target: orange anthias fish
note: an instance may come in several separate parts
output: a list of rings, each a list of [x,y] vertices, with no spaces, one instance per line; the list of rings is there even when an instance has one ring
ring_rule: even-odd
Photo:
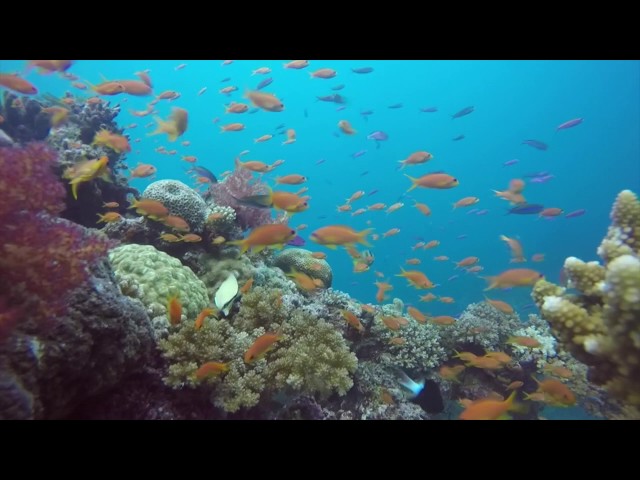
[[[280,177],[276,177],[275,182],[277,183],[275,184],[297,185],[304,183],[307,179],[305,176],[297,174],[291,174]]]
[[[576,398],[574,393],[564,384],[558,380],[554,379],[546,379],[542,381],[537,380],[533,375],[532,377],[538,384],[538,392],[544,393],[546,403],[553,406],[562,407],[568,407],[576,404]]]
[[[500,240],[506,242],[509,247],[511,251],[512,256],[511,263],[522,263],[526,261],[523,254],[523,249],[521,243],[517,239],[509,238],[504,235],[500,235]]]
[[[130,173],[130,178],[145,178],[154,175],[157,171],[156,167],[150,164],[143,164],[139,163]]]
[[[264,248],[269,247],[283,248],[285,244],[296,236],[296,231],[290,227],[284,224],[268,224],[255,227],[245,239],[232,241],[227,243],[233,245],[238,245],[241,247],[240,256],[250,249],[255,253],[261,252]]]
[[[349,325],[353,327],[360,332],[364,331],[364,327],[358,318],[351,312],[347,310],[341,310],[341,313]]]
[[[341,131],[347,135],[353,135],[357,133],[356,131],[347,120],[340,120],[338,123],[338,127]]]
[[[131,152],[131,147],[127,137],[113,133],[106,129],[102,129],[95,134],[94,138],[93,145],[102,145],[108,147],[112,149],[118,153],[127,152]]]
[[[111,181],[109,177],[110,173],[108,167],[108,157],[104,156],[97,160],[90,160],[82,162],[72,167],[65,172],[64,178],[70,178],[70,183],[74,199],[78,200],[77,189],[79,184],[89,182],[97,178],[100,178],[108,182]]]
[[[167,303],[167,313],[170,324],[175,326],[179,324],[181,320],[182,312],[182,305],[177,294],[176,294],[169,297]]]
[[[486,302],[501,312],[507,314],[512,314],[514,311],[513,307],[507,303],[503,301],[497,300],[492,300],[485,296]]]
[[[244,96],[249,99],[255,107],[261,108],[263,110],[270,112],[280,112],[284,110],[284,105],[275,95],[263,92],[257,91],[247,91]]]
[[[136,200],[134,199],[129,208],[135,209],[138,214],[147,216],[154,220],[158,220],[163,218],[169,215],[169,211],[160,201],[148,199],[144,199]]]
[[[434,173],[430,174],[426,174],[419,178],[415,178],[405,174],[405,176],[411,180],[412,184],[408,191],[411,191],[418,187],[436,189],[448,189],[453,188],[459,185],[458,180],[453,176],[443,173]]]
[[[287,274],[287,276],[293,279],[293,280],[300,289],[307,292],[311,292],[316,290],[319,286],[316,279],[311,278],[310,276],[304,273],[298,271],[293,268],[290,273]]]
[[[398,162],[401,164],[401,169],[403,169],[407,166],[412,165],[416,165],[424,163],[432,159],[434,157],[431,153],[424,151],[418,151],[411,154],[405,159]]]
[[[407,309],[408,314],[413,318],[419,323],[423,324],[426,323],[427,319],[427,315],[421,312],[416,308],[411,306],[410,305]]]
[[[41,112],[51,115],[50,122],[51,126],[55,128],[65,123],[68,119],[70,111],[67,109],[62,107],[52,106],[54,107],[42,108]]]
[[[378,290],[376,294],[376,299],[378,303],[382,303],[385,299],[386,298],[385,293],[386,292],[390,290],[393,290],[393,286],[388,283],[384,282],[375,282],[375,284],[378,288]]]
[[[458,417],[462,420],[488,420],[509,419],[508,412],[517,409],[517,406],[513,403],[517,392],[513,391],[509,397],[505,401],[500,401],[489,399],[483,399],[472,402]]]
[[[154,119],[157,123],[157,129],[146,135],[151,136],[166,133],[170,142],[174,142],[179,137],[183,135],[187,129],[188,123],[188,114],[187,110],[177,107],[173,107],[172,112],[168,120],[163,120],[159,117],[154,117]]]
[[[23,79],[17,75],[7,74],[0,74],[0,85],[10,90],[27,95],[34,95],[38,93],[37,88],[32,84],[26,80]]]
[[[427,278],[425,274],[419,271],[406,271],[401,266],[401,273],[395,275],[401,277],[405,277],[408,281],[410,285],[417,289],[429,289],[434,287],[434,284]]]
[[[264,357],[267,353],[275,348],[275,343],[283,338],[281,333],[276,332],[274,333],[266,333],[257,338],[247,351],[245,352],[244,359],[245,363],[251,363]]]
[[[529,269],[510,269],[496,276],[485,277],[489,284],[485,291],[497,288],[504,288],[526,286],[530,286],[536,283],[540,279],[544,277],[542,273]]]
[[[461,382],[458,378],[459,374],[467,368],[463,365],[456,365],[452,367],[444,365],[439,369],[439,375],[442,379],[453,382]]]
[[[208,378],[217,376],[223,373],[226,373],[229,369],[229,363],[212,362],[208,362],[199,367],[195,374],[196,379],[200,381]]]
[[[35,67],[40,74],[50,74],[56,72],[64,72],[70,68],[73,64],[73,60],[29,60],[27,63],[27,71]]]
[[[366,241],[366,236],[371,233],[373,229],[367,229],[360,232],[357,232],[349,226],[335,225],[318,229],[311,233],[310,238],[313,241],[319,244],[327,246],[329,248],[335,249],[339,245],[351,245],[359,243],[371,248],[371,245]]]
[[[207,307],[202,310],[197,317],[194,323],[194,326],[195,330],[199,330],[203,325],[206,318],[216,312],[215,311],[215,310],[211,308]]]
[[[117,212],[108,212],[103,215],[98,213],[97,216],[98,214],[99,219],[97,223],[111,223],[116,222],[122,219],[122,216]]]

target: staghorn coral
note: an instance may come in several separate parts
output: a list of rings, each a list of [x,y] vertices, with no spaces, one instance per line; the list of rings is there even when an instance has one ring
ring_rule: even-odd
[[[63,210],[64,189],[51,170],[56,161],[55,153],[43,144],[30,144],[21,148],[0,148],[0,189],[3,193],[0,203],[0,288],[10,305],[21,307],[24,312],[29,312],[29,319],[40,327],[52,321],[65,312],[68,292],[74,288],[81,285],[89,278],[88,267],[101,259],[113,244],[104,235],[56,217]]]
[[[258,208],[240,204],[236,199],[254,195],[264,194],[267,190],[267,185],[259,180],[254,180],[251,171],[241,168],[236,168],[224,181],[211,185],[209,189],[205,194],[205,199],[209,200],[213,199],[216,205],[232,207],[236,213],[236,219],[243,231],[252,228],[265,224],[272,223],[272,218],[270,209]]]
[[[560,342],[576,358],[589,366],[589,378],[596,383],[603,385],[617,398],[636,406],[640,405],[640,258],[640,203],[634,193],[625,190],[618,195],[611,213],[612,226],[597,251],[604,263],[602,267],[593,262],[585,263],[572,257],[565,260],[565,269],[572,285],[579,291],[577,295],[568,294],[564,289],[543,280],[537,282],[533,289],[532,296]]]
[[[294,269],[313,278],[320,279],[323,283],[324,288],[329,288],[332,283],[332,271],[330,265],[324,260],[316,259],[310,255],[314,252],[299,248],[287,248],[275,257],[273,264],[277,267],[281,269],[286,273],[290,273]]]
[[[152,246],[131,244],[118,247],[110,252],[109,257],[115,273],[115,277],[124,294],[141,300],[147,309],[147,313],[152,317],[158,317],[166,314],[166,302],[170,295],[178,294],[183,307],[183,320],[194,320],[200,311],[210,303],[206,287],[187,266],[182,265],[180,261],[164,253],[157,250]],[[167,325],[166,318],[162,323]]]
[[[150,184],[143,192],[142,197],[159,201],[168,209],[171,215],[175,215],[184,219],[189,225],[192,232],[201,233],[203,230],[207,216],[207,207],[203,199],[199,194],[182,182],[174,180],[160,180]]]
[[[203,386],[211,389],[212,402],[224,411],[233,412],[258,405],[263,399],[267,401],[275,395],[283,392],[289,395],[307,394],[325,398],[334,392],[343,395],[352,387],[351,375],[356,369],[357,359],[350,351],[345,341],[332,325],[298,308],[290,308],[274,299],[281,295],[279,291],[257,287],[241,298],[239,312],[228,320],[207,319],[200,330],[195,330],[192,324],[183,323],[165,340],[160,340],[160,347],[170,364],[165,382],[173,388]],[[279,331],[283,336],[267,356],[250,364],[244,362],[243,355],[256,339],[267,331]],[[200,381],[195,378],[195,372],[199,366],[210,361],[228,363],[229,369],[226,373]]]

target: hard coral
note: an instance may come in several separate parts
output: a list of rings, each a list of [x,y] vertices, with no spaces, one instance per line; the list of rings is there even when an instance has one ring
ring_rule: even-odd
[[[169,211],[171,215],[179,216],[185,220],[189,225],[192,232],[198,233],[202,232],[207,216],[207,207],[201,196],[195,191],[184,183],[174,180],[160,180],[150,184],[144,191],[142,195],[143,198],[160,201]]]
[[[618,195],[611,213],[612,224],[598,251],[604,263],[602,267],[592,262],[586,264],[572,257],[566,260],[565,269],[572,285],[578,290],[579,295],[567,295],[565,289],[542,280],[535,284],[532,295],[542,314],[567,350],[590,367],[589,376],[592,381],[606,386],[616,397],[636,406],[640,405],[640,258],[640,203],[634,193],[626,190]]]
[[[299,248],[288,248],[277,255],[274,261],[274,265],[280,268],[286,273],[291,273],[294,269],[311,277],[322,280],[323,288],[329,288],[332,283],[332,271],[330,265],[324,260],[316,259],[311,256],[313,252]]]

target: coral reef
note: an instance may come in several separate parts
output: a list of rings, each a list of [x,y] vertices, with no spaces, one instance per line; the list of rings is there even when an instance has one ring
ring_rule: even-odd
[[[194,233],[201,233],[204,227],[208,212],[205,202],[200,195],[187,185],[179,181],[173,180],[160,180],[150,184],[142,194],[143,198],[160,201],[169,211],[171,215],[179,216],[187,222]]]
[[[539,370],[542,370],[545,365],[553,360],[558,354],[556,347],[557,342],[550,329],[547,322],[541,319],[536,315],[529,315],[529,320],[526,326],[513,331],[512,336],[522,336],[532,338],[539,342],[540,346],[531,348],[515,344],[510,345],[513,358],[519,362],[534,362]]]
[[[114,269],[115,277],[123,293],[131,297],[140,299],[145,306],[150,317],[154,318],[165,315],[167,299],[174,294],[178,294],[183,308],[183,320],[193,321],[201,310],[210,303],[205,284],[187,267],[182,265],[180,261],[156,249],[152,246],[131,244],[119,246],[110,252],[109,257]],[[169,326],[165,317],[161,324]]]
[[[64,189],[51,170],[56,161],[55,153],[42,144],[30,144],[21,148],[0,148],[0,189],[3,193],[0,202],[0,238],[4,239],[0,247],[0,290],[12,305],[20,307],[32,323],[43,326],[64,313],[68,291],[82,284],[89,276],[87,268],[105,256],[109,247],[114,244],[103,235],[56,217],[63,209]]]
[[[160,340],[160,347],[170,363],[166,380],[167,384],[176,388],[186,385],[193,387],[203,384],[212,389],[212,402],[227,413],[256,406],[263,400],[268,403],[275,394],[294,396],[304,394],[323,399],[335,392],[343,396],[352,386],[351,374],[355,371],[357,360],[340,334],[327,322],[310,314],[299,308],[289,308],[282,302],[275,301],[282,293],[257,287],[242,297],[239,312],[229,320],[207,319],[201,329],[197,330],[190,324],[183,324],[165,340]],[[274,349],[264,358],[247,364],[243,359],[246,351],[258,337],[264,334],[267,330],[280,332],[281,336]],[[196,370],[205,363],[210,361],[227,363],[229,371],[200,381],[195,376]]]
[[[40,103],[34,99],[23,96],[19,97],[9,91],[5,90],[3,94],[2,102],[0,102],[0,115],[5,119],[0,125],[0,130],[2,130],[14,141],[23,144],[34,141],[41,141],[45,139],[49,133],[50,129],[50,122],[48,116],[42,112],[42,107]]]
[[[199,264],[202,265],[202,273],[198,272],[201,280],[203,281],[208,291],[209,298],[213,299],[218,288],[223,281],[232,273],[235,275],[240,286],[244,285],[249,279],[253,277],[254,269],[248,257],[244,256],[237,258],[235,255],[231,258],[218,258],[212,255],[206,255],[200,259]]]
[[[281,269],[286,273],[290,273],[294,269],[311,277],[319,279],[322,281],[324,288],[328,288],[331,286],[333,277],[330,265],[324,260],[314,258],[311,251],[299,248],[288,248],[276,256],[273,262],[275,266]]]
[[[267,189],[267,185],[259,180],[254,180],[251,171],[241,168],[237,168],[221,182],[211,185],[208,191],[204,195],[205,199],[210,201],[213,200],[215,205],[232,207],[236,213],[236,219],[243,231],[252,228],[265,224],[272,223],[272,218],[270,209],[258,208],[240,204],[236,199],[254,195],[258,195],[266,193]]]
[[[142,306],[121,294],[117,287],[107,261],[91,267],[89,281],[72,291],[68,298],[66,313],[57,318],[55,326],[44,332],[28,333],[20,329],[4,343],[0,344],[0,419],[55,419],[64,418],[82,401],[107,391],[128,375],[142,369],[149,359],[153,350],[153,340],[151,326]]]
[[[532,295],[544,318],[550,323],[552,330],[564,347],[579,360],[589,366],[589,379],[604,386],[617,398],[636,406],[640,405],[640,285],[640,203],[634,193],[625,189],[618,195],[611,213],[612,224],[598,250],[603,262],[602,266],[593,262],[585,263],[571,256],[565,262],[565,272],[571,285],[579,291],[577,295],[567,294],[566,289],[541,279],[534,287]]]

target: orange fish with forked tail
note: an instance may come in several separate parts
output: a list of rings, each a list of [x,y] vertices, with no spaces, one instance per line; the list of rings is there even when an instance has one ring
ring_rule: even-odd
[[[503,272],[496,276],[485,277],[489,284],[485,291],[497,288],[506,288],[524,286],[530,286],[536,283],[540,279],[544,277],[542,273],[529,269],[512,269]]]
[[[240,256],[250,249],[254,252],[257,253],[268,247],[282,248],[290,240],[296,236],[296,231],[285,224],[266,224],[254,228],[245,239],[232,241],[226,243],[228,244],[241,246]]]
[[[0,86],[4,87],[10,90],[27,95],[33,95],[38,93],[37,88],[32,84],[26,80],[20,77],[16,73],[15,75],[9,74],[0,74]]]
[[[244,359],[245,363],[251,363],[264,357],[267,353],[275,348],[275,343],[283,338],[281,332],[266,333],[257,338],[247,351],[245,352]]]
[[[459,417],[462,420],[492,420],[505,419],[509,418],[508,413],[510,411],[517,410],[518,406],[513,403],[517,392],[513,391],[509,397],[505,401],[500,401],[492,399],[483,399],[475,401],[468,405]]]
[[[229,363],[213,362],[208,362],[199,367],[195,374],[195,378],[200,381],[210,377],[214,377],[226,372],[229,370]]]
[[[434,287],[434,284],[429,280],[425,274],[419,271],[415,271],[411,270],[410,271],[404,270],[401,266],[401,273],[395,275],[401,277],[405,277],[408,281],[410,285],[417,289],[429,289]]]
[[[244,96],[251,101],[254,106],[266,111],[273,112],[280,112],[284,110],[284,105],[275,95],[268,93],[257,91],[247,91]]]
[[[177,294],[174,294],[168,298],[166,307],[167,311],[168,318],[171,325],[177,325],[181,322],[182,309],[182,305]]]
[[[410,191],[418,187],[436,189],[448,189],[453,188],[459,185],[458,180],[453,176],[443,173],[433,173],[424,175],[418,178],[415,178],[405,174],[405,176],[411,180],[412,186],[407,190]]]
[[[371,233],[374,229],[366,229],[360,232],[357,232],[349,226],[334,225],[321,228],[316,230],[310,235],[310,239],[315,242],[328,247],[334,249],[339,245],[352,245],[356,243],[359,243],[371,248],[371,246],[366,239],[367,235]]]
[[[188,114],[187,110],[178,107],[174,107],[168,120],[163,120],[157,116],[153,117],[157,124],[157,129],[146,135],[151,136],[166,133],[170,142],[174,142],[179,137],[185,133],[188,125]]]

